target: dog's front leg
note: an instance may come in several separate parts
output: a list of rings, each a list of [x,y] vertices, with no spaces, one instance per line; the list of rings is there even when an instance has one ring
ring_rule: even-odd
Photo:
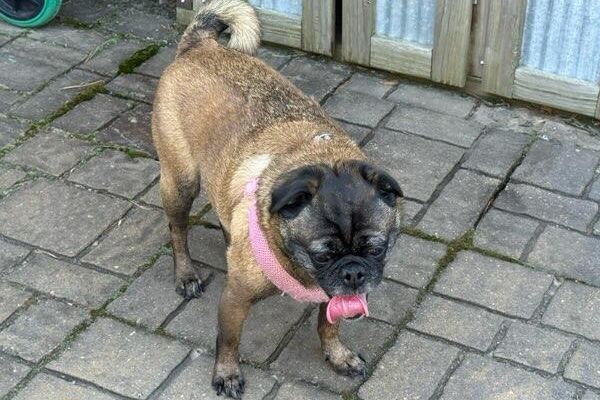
[[[366,363],[361,357],[350,350],[342,343],[339,337],[339,322],[331,325],[327,320],[326,315],[327,303],[322,303],[319,310],[318,325],[318,331],[321,343],[321,348],[326,359],[338,373],[350,376],[364,376],[366,373]]]
[[[243,295],[242,290],[234,290],[232,283],[228,279],[221,296],[218,314],[218,333],[216,347],[216,358],[213,373],[212,384],[218,395],[223,393],[228,396],[239,400],[244,391],[245,384],[239,364],[239,356],[238,352],[242,329],[245,320],[247,316],[253,299]]]

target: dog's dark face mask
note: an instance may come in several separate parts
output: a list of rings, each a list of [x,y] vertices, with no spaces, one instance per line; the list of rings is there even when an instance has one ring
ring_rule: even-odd
[[[397,182],[386,173],[364,162],[358,161],[347,161],[333,168],[320,165],[299,168],[281,177],[272,193],[270,212],[278,216],[284,245],[284,252],[299,266],[305,269],[330,296],[368,293],[381,282],[384,266],[399,233],[401,221],[400,197],[402,192]]]

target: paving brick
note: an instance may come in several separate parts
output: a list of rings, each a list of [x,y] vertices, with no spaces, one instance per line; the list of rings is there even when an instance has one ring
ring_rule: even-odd
[[[359,385],[362,381],[358,378],[353,379],[336,373],[325,360],[321,350],[320,343],[317,332],[316,310],[309,320],[304,323],[294,335],[291,341],[271,366],[271,368],[284,374],[298,377],[305,381],[327,387],[337,392],[348,391]],[[341,340],[348,348],[361,354],[368,363],[374,361],[374,357],[381,349],[384,344],[393,334],[393,328],[383,323],[362,318],[354,321],[345,321],[341,323],[340,334]]]
[[[24,96],[18,92],[2,88],[0,88],[0,114],[4,113],[6,114],[11,107],[16,103],[24,98]]]
[[[355,73],[349,80],[338,89],[338,92],[349,91],[360,93],[381,99],[398,83],[398,79],[387,78],[381,77],[371,73]]]
[[[138,74],[139,73],[159,78],[162,74],[165,68],[174,60],[176,52],[176,47],[170,46],[166,46],[161,48],[157,54],[145,62],[135,70]]]
[[[160,336],[152,335],[109,319],[99,319],[76,339],[70,346],[57,360],[50,363],[48,368],[83,379],[123,395],[141,399],[147,397],[187,355],[189,350],[179,343]]]
[[[477,140],[468,154],[467,160],[463,163],[463,167],[478,170],[503,179],[517,162],[521,156],[527,143],[531,140],[527,135],[513,131],[493,128],[487,132]]]
[[[440,399],[447,400],[513,399],[526,400],[552,399],[557,400],[572,399],[576,392],[575,388],[560,380],[546,379],[536,374],[504,364],[476,355],[468,355],[462,364],[448,382]]]
[[[600,201],[600,178],[597,178],[591,187],[588,196],[590,198],[597,201]]]
[[[4,321],[9,317],[20,307],[24,305],[27,300],[32,296],[23,290],[11,286],[7,283],[3,282],[0,282],[0,324]]]
[[[526,318],[530,318],[541,302],[547,289],[551,286],[553,279],[551,275],[529,269],[525,267],[492,258],[473,252],[460,252],[455,259],[445,270],[435,287],[435,291],[442,294],[468,301],[508,314]]]
[[[379,166],[386,169],[400,184],[403,189],[405,196],[426,202],[437,187],[463,155],[463,150],[453,146],[435,142],[408,134],[386,130],[378,130],[373,138],[365,147],[365,151],[372,161]]]
[[[132,54],[146,46],[144,43],[132,40],[124,40],[118,42],[111,46],[107,46],[104,50],[98,53],[80,65],[79,68],[89,70],[101,74],[111,76],[117,74],[120,63],[129,58]]]
[[[508,359],[527,366],[545,371],[553,374],[558,371],[559,364],[567,351],[571,345],[572,339],[556,332],[544,330],[535,326],[515,321],[512,324],[506,336],[502,342],[493,353],[494,357]]]
[[[83,261],[91,263],[112,271],[130,275],[134,274],[138,268],[146,263],[157,253],[161,246],[168,242],[168,225],[164,213],[159,210],[148,210],[137,208],[124,218],[122,223],[109,232],[105,238],[93,246],[91,251],[83,257]]]
[[[572,147],[555,140],[538,140],[532,146],[522,163],[515,171],[513,178],[524,182],[578,196],[582,193],[585,187],[592,178],[600,157],[600,153]]]
[[[28,249],[0,240],[0,272],[16,264],[22,260],[29,253]]]
[[[574,127],[565,123],[557,121],[547,120],[543,125],[540,131],[540,136],[547,139],[560,141],[562,143],[572,147],[578,147],[598,151],[600,151],[600,139],[596,136],[592,136],[588,131]]]
[[[495,209],[491,209],[483,218],[477,228],[475,234],[474,243],[477,247],[497,252],[518,259],[521,255],[537,229],[539,223],[527,218],[511,214]]]
[[[415,317],[408,326],[413,329],[436,336],[483,351],[489,348],[503,321],[502,317],[488,312],[484,310],[437,297],[428,297],[421,305]]]
[[[509,129],[517,132],[528,133],[537,133],[542,126],[546,123],[546,118],[527,107],[519,107],[503,105],[495,105],[489,106],[483,103],[478,106],[470,119],[481,124],[486,125],[491,128]]]
[[[244,359],[256,362],[264,362],[273,352],[283,337],[292,326],[299,321],[304,312],[306,305],[294,301],[288,297],[273,296],[258,303],[253,306],[244,326],[240,348],[241,355]],[[214,350],[216,336],[218,304],[223,285],[223,275],[215,274],[214,280],[208,285],[202,297],[191,301],[186,307],[166,328],[167,332],[198,344],[207,349]]]
[[[0,396],[4,396],[13,388],[18,384],[20,380],[26,376],[30,370],[30,367],[15,361],[5,355],[0,354]]]
[[[18,182],[26,178],[26,173],[19,169],[4,166],[0,166],[0,193],[8,189]]]
[[[95,308],[99,307],[115,293],[125,282],[121,279],[111,275],[104,274],[53,258],[39,252],[35,252],[22,263],[22,264],[9,270],[5,277],[9,280],[32,288],[38,291],[46,293],[56,297],[64,298],[88,307]]]
[[[459,170],[449,183],[445,186],[439,196],[429,208],[417,226],[425,232],[450,240],[456,239],[473,227],[480,214],[488,204],[495,190],[501,184],[499,180],[491,178],[466,170]]]
[[[382,399],[430,399],[458,353],[457,349],[450,346],[421,337],[409,332],[402,332],[395,345],[387,352],[379,363],[371,378],[359,389],[359,396],[363,399],[367,400]]]
[[[401,235],[396,244],[389,258],[384,271],[385,277],[393,279],[415,287],[421,288],[426,286],[433,276],[438,266],[438,261],[446,254],[446,246],[440,243],[432,242],[406,235]]]
[[[119,10],[115,17],[108,20],[104,25],[109,29],[119,32],[136,36],[143,39],[166,40],[174,39],[177,35],[173,27],[173,20],[169,17],[148,12],[130,7]]]
[[[418,108],[406,107],[398,107],[392,114],[386,125],[387,128],[415,134],[426,137],[447,142],[464,147],[470,147],[484,128],[477,123],[438,113]]]
[[[600,361],[600,346],[584,342],[578,344],[577,348],[566,367],[564,374],[566,378],[598,388],[600,388],[600,370],[597,368]]]
[[[369,294],[369,316],[381,320],[394,324],[398,324],[414,307],[419,292],[415,289],[407,288],[399,284],[387,281],[383,281],[376,289]]]
[[[500,194],[494,205],[499,208],[521,214],[525,214],[533,217],[563,225],[575,229],[585,231],[595,216],[598,210],[598,204],[591,201],[577,199],[565,196],[527,185],[510,183]]]
[[[404,211],[404,222],[410,225],[414,225],[416,216],[421,210],[424,205],[415,201],[407,200],[403,200]]]
[[[193,360],[169,385],[162,394],[156,398],[160,400],[187,399],[195,399],[218,400],[223,398],[216,395],[211,384],[212,373],[214,361],[214,357],[202,354]],[[248,366],[241,366],[246,384],[244,396],[244,400],[262,400],[271,390],[275,383],[275,379],[264,372]]]
[[[195,226],[190,229],[188,243],[190,254],[192,259],[222,270],[227,271],[226,256],[226,247],[222,231],[217,229],[212,229],[201,226]]]
[[[152,107],[146,104],[139,104],[132,109],[120,115],[116,120],[96,134],[96,139],[101,142],[117,144],[137,149],[155,158],[157,158],[151,135],[151,123]]]
[[[33,30],[27,35],[28,39],[36,40],[60,47],[77,50],[88,53],[100,46],[109,39],[96,31],[79,29],[57,24],[49,24]]]
[[[51,181],[41,179],[22,185],[17,191],[13,192],[0,203],[0,232],[16,239],[70,256],[74,256],[87,246],[115,220],[121,216],[130,205],[124,201],[70,186],[58,181]]]
[[[298,54],[288,49],[280,48],[260,47],[257,51],[256,57],[260,59],[270,66],[274,69],[278,70],[290,60],[294,56]]]
[[[543,317],[543,323],[557,327],[563,330],[579,334],[595,340],[600,340],[600,332],[598,328],[600,325],[600,289],[572,282],[565,282],[559,289],[557,293],[552,300],[548,308]]]
[[[467,97],[456,92],[446,90],[431,86],[420,85],[409,83],[402,83],[388,98],[393,101],[405,104],[411,106],[418,107],[454,116],[460,118],[466,118],[469,114],[475,105],[475,98]]]
[[[0,34],[3,35],[10,37],[15,37],[28,31],[28,30],[14,26],[4,22],[3,21],[0,25]]]
[[[23,91],[32,91],[41,86],[54,77],[60,75],[85,58],[85,53],[77,50],[23,38],[19,38],[0,48],[0,81],[5,88]]]
[[[527,259],[529,263],[559,274],[593,284],[600,285],[600,274],[598,274],[597,261],[600,257],[600,240],[596,238],[586,236],[562,228],[549,226],[544,231],[539,238]]]
[[[123,152],[114,150],[106,150],[101,154],[93,158],[84,165],[74,170],[70,175],[69,180],[86,185],[97,189],[101,189],[130,198],[133,198],[147,187],[158,177],[160,169],[158,162],[151,159],[140,157],[133,158]]]
[[[374,128],[384,116],[385,116],[394,108],[394,104],[385,100],[358,92],[350,91],[340,91],[328,99],[324,107],[327,112],[334,117],[352,123],[368,126]]]
[[[109,3],[100,3],[95,0],[79,0],[76,2],[66,2],[61,6],[60,15],[63,17],[73,18],[74,20],[86,23],[97,23],[101,19],[115,13],[117,9],[117,4]]]
[[[351,75],[351,68],[342,64],[327,62],[317,58],[303,57],[297,57],[281,69],[281,73],[287,77],[299,88],[305,93],[313,98],[317,101],[321,101],[325,96],[336,88],[341,83]]]
[[[277,392],[276,400],[311,400],[315,399],[324,400],[329,400],[340,399],[341,397],[322,390],[320,390],[315,387],[297,382],[295,383],[285,382]]]
[[[88,387],[76,382],[70,382],[45,373],[40,373],[34,377],[32,381],[13,398],[16,400],[69,400],[73,399],[98,400],[116,400],[117,398],[92,388]]]
[[[371,129],[339,121],[339,124],[354,141],[360,145],[365,141],[371,132]]]
[[[173,259],[169,256],[161,256],[151,269],[147,270],[129,286],[124,294],[110,304],[107,310],[112,314],[131,321],[137,324],[142,325],[154,330],[183,302],[183,298],[175,292]]]
[[[39,92],[30,97],[25,101],[11,108],[10,114],[25,118],[32,120],[39,120],[56,112],[59,108],[70,100],[74,99],[77,95],[89,88],[90,84],[104,80],[100,75],[90,72],[74,69],[50,83]]]
[[[16,318],[9,327],[0,332],[0,348],[9,353],[14,354],[29,361],[36,362],[59,346],[74,328],[86,319],[88,315],[85,311],[53,300],[42,300],[37,304],[33,305]]]
[[[2,118],[0,115],[0,147],[3,147],[7,145],[12,143],[26,131],[27,125],[23,122],[6,118]]]
[[[587,391],[583,397],[582,400],[600,400],[600,396],[590,391]]]
[[[106,87],[110,93],[123,96],[137,100],[149,103],[153,101],[156,88],[158,83],[158,79],[138,74],[122,74],[110,82]]]
[[[102,128],[114,119],[120,114],[130,108],[130,102],[120,98],[113,97],[103,94],[98,94],[91,100],[79,104],[73,109],[64,115],[52,122],[53,126],[72,132],[85,134],[93,132]]]
[[[30,139],[4,157],[5,161],[31,168],[36,168],[50,174],[57,176],[62,174],[72,168],[83,159],[93,154],[94,148],[87,142],[77,139],[69,138],[61,132],[51,131],[46,133],[40,134]]]

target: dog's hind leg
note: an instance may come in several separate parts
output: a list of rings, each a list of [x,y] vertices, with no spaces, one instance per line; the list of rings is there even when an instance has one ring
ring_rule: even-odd
[[[168,218],[173,252],[175,263],[175,281],[177,293],[187,298],[201,297],[202,289],[202,282],[200,276],[193,266],[188,247],[188,223],[189,213],[193,202],[199,191],[199,176],[191,171],[185,174],[184,169],[179,169],[175,172],[161,165],[160,189],[163,206]]]

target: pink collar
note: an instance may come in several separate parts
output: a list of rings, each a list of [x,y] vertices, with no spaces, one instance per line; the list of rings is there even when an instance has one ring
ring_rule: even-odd
[[[279,262],[276,256],[271,249],[259,223],[256,192],[258,188],[258,178],[253,178],[246,184],[244,193],[250,204],[248,210],[249,234],[249,239],[253,254],[268,280],[284,293],[289,295],[297,301],[319,303],[328,302],[329,298],[321,287],[307,288],[290,275]]]

